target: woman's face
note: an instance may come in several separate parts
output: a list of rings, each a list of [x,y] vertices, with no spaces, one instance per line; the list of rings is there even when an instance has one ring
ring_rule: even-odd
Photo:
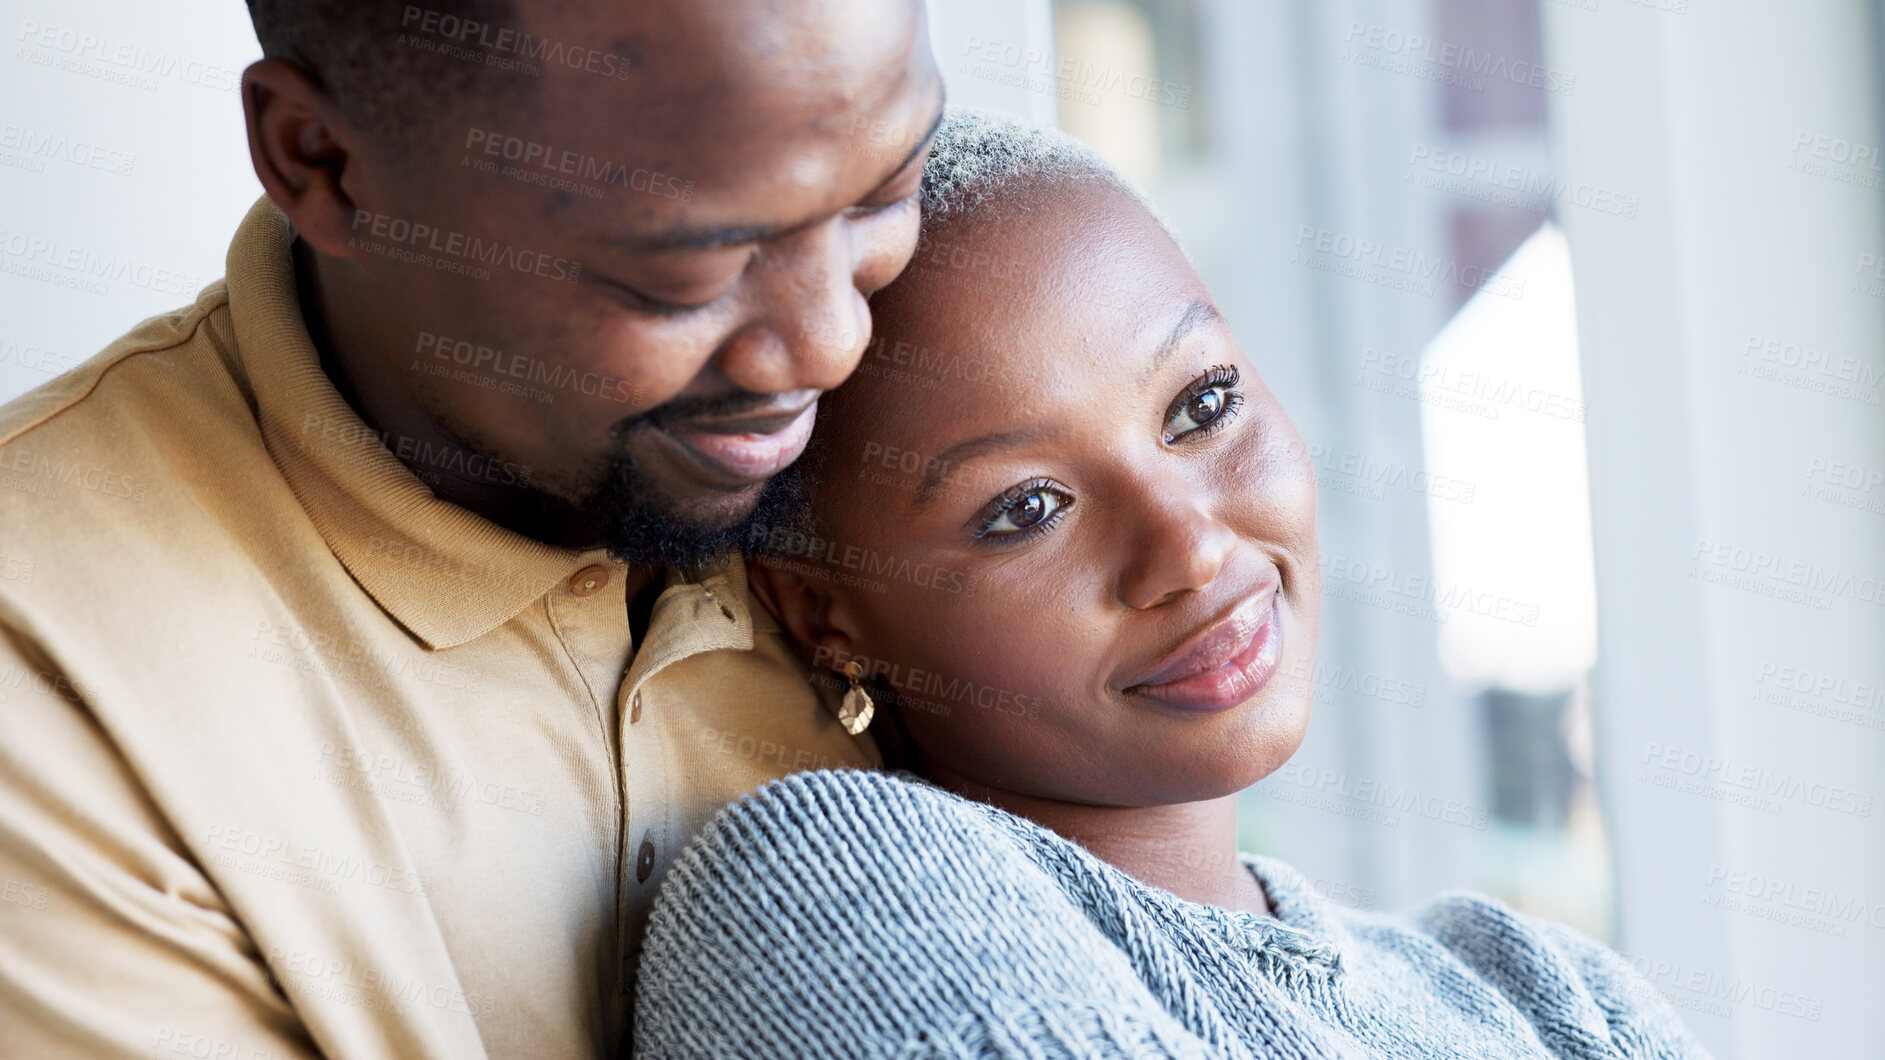
[[[1144,210],[1120,190],[1089,184],[1033,190],[988,221],[976,217],[935,233],[906,274],[872,303],[880,333],[857,375],[824,402],[814,502],[831,540],[815,545],[824,576],[804,580],[821,602],[809,623],[788,620],[822,667],[839,668],[852,655],[894,687],[921,764],[1003,790],[1091,804],[1158,805],[1216,797],[1244,788],[1280,766],[1298,746],[1307,723],[1320,594],[1313,478],[1299,434],[1237,345],[1183,254]]]

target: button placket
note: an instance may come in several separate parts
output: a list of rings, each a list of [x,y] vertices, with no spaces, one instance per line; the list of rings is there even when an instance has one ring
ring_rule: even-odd
[[[669,762],[661,728],[675,719],[661,716],[662,704],[658,700],[647,705],[657,713],[631,733],[630,728],[642,720],[643,697],[649,683],[676,662],[708,651],[751,649],[752,633],[727,600],[738,598],[724,574],[697,582],[673,581],[657,600],[646,633],[624,678],[617,700],[621,729],[621,777],[624,792],[623,847],[618,865],[618,892],[625,904],[631,892],[654,886],[657,866],[667,854],[669,823],[660,800],[671,796]],[[617,950],[622,956],[624,990],[630,990],[629,954],[637,949],[635,930],[641,925],[622,910]],[[631,747],[651,741],[656,753],[641,763],[644,771],[638,778],[629,776]],[[628,811],[637,789],[645,796],[641,811],[631,816]],[[658,800],[651,808],[645,799]]]
[[[594,701],[599,742],[606,749],[605,760],[617,814],[612,824],[614,851],[612,865],[617,879],[632,879],[641,836],[631,831],[631,820],[640,817],[630,785],[626,783],[620,692],[623,676],[633,664],[634,649],[624,591],[629,583],[622,570],[597,551],[580,558],[575,570],[566,569],[561,584],[552,583],[544,598],[554,635]],[[619,979],[610,988],[626,991],[629,983]]]

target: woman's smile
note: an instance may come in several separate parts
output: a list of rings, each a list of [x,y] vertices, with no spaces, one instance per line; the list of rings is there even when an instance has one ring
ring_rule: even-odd
[[[1274,672],[1282,651],[1283,633],[1280,622],[1279,589],[1273,587],[1246,597],[1230,615],[1206,628],[1166,658],[1149,674],[1124,689],[1126,694],[1144,698],[1158,706],[1186,713],[1216,713],[1246,702],[1260,690]]]

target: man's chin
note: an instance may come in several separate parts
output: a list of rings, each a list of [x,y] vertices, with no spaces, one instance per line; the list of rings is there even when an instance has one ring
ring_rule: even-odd
[[[805,503],[796,464],[768,480],[733,491],[710,490],[697,497],[679,498],[640,478],[632,462],[624,460],[611,467],[609,478],[585,506],[611,555],[629,565],[644,567],[698,567],[726,553],[737,551],[775,526],[795,524]]]

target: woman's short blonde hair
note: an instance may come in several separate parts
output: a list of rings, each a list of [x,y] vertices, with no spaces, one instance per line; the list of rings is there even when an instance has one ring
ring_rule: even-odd
[[[1171,234],[1172,227],[1153,205],[1143,189],[1088,145],[1058,130],[1035,126],[997,112],[951,105],[938,128],[923,175],[920,199],[924,231],[954,223],[1024,186],[1092,181],[1107,183],[1131,195]]]

